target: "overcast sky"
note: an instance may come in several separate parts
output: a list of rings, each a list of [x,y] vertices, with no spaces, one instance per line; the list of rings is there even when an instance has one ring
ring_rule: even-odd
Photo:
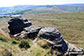
[[[67,4],[80,3],[84,3],[84,0],[0,0],[0,7],[15,6],[16,5],[54,5],[63,4]]]

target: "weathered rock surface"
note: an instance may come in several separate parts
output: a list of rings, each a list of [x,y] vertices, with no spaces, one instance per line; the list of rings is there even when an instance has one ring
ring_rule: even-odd
[[[62,37],[60,33],[56,28],[50,27],[47,27],[43,28],[39,31],[38,36],[38,37],[46,39],[49,39],[51,41],[58,40],[62,38]]]
[[[73,46],[71,45],[63,39],[63,37],[59,31],[55,28],[51,27],[44,27],[44,28],[32,25],[32,23],[26,19],[24,20],[23,21],[22,17],[17,15],[18,16],[13,16],[9,17],[11,18],[8,23],[9,25],[8,29],[10,30],[10,34],[11,38],[15,38],[17,40],[25,39],[30,38],[31,39],[35,39],[35,37],[37,37],[41,40],[37,42],[39,43],[38,44],[42,47],[47,49],[47,48],[51,47],[52,50],[50,51],[54,50],[57,50],[59,52],[58,56],[63,56],[67,51],[68,53],[69,48],[71,51],[75,50],[76,51],[77,50],[75,46],[71,47]],[[34,43],[36,43],[35,40]],[[44,42],[43,44],[41,43]]]
[[[24,28],[24,31],[28,32],[27,33],[27,37],[31,38],[35,38],[38,34],[38,33],[41,28],[41,27],[36,26],[32,25],[32,26]]]
[[[60,52],[65,53],[67,51],[68,47],[67,43],[65,42],[62,36],[59,31],[55,28],[51,27],[46,27],[44,28],[43,28],[39,31],[38,36],[39,38],[43,39],[53,45],[52,49],[57,49],[58,47],[59,51]]]
[[[33,24],[31,23],[26,20],[27,23],[24,22],[26,21],[20,18],[19,19],[19,15],[18,17],[16,16],[17,17],[13,16],[13,18],[11,15],[11,18],[8,23],[9,24],[8,29],[10,30],[10,34],[14,35],[15,34],[19,33],[24,30],[23,29],[23,28],[28,27],[31,25]]]
[[[21,39],[24,38],[22,39],[26,38],[30,38],[34,39],[37,35],[39,31],[41,28],[41,27],[36,26],[32,25],[32,23],[26,19],[23,20],[21,17],[22,16],[15,15],[17,16],[13,16],[9,17],[11,18],[8,23],[9,24],[8,29],[10,30],[10,34],[13,38],[17,39]]]

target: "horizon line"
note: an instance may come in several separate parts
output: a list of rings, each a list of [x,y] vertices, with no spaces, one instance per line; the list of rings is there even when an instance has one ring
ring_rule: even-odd
[[[72,4],[70,5],[80,4],[84,4],[84,3],[66,3],[64,4],[35,4],[36,5],[40,6],[41,5],[69,5]],[[34,4],[25,4],[20,4],[20,5],[8,6],[0,6],[1,7],[10,7],[19,6],[24,5],[22,6],[27,5],[33,5],[34,7]]]

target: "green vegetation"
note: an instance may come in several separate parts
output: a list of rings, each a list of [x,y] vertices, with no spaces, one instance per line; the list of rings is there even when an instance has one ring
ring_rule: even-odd
[[[23,18],[29,18],[27,19],[31,20],[31,22],[35,25],[43,27],[47,27],[45,26],[50,27],[54,27],[58,29],[62,34],[64,36],[64,40],[65,39],[71,43],[75,44],[76,46],[84,48],[83,46],[84,42],[84,15],[83,17],[84,13],[82,12],[78,12],[74,13],[48,13],[34,14],[27,14],[25,15],[24,13]]]
[[[8,55],[17,56],[43,56],[43,53],[45,55],[49,55],[51,54],[46,54],[51,50],[49,49],[46,50],[44,49],[39,46],[35,47],[32,42],[32,40],[23,40],[19,41],[12,39],[6,39],[9,41],[6,42],[0,41],[0,56],[10,56]],[[30,44],[30,48],[28,48],[29,46]],[[3,38],[5,38],[4,35]],[[17,44],[15,44],[16,41]],[[24,48],[19,48],[22,47]],[[24,49],[27,48],[29,49]],[[1,34],[0,36],[2,36]],[[14,42],[14,43],[13,44],[13,42]]]
[[[10,16],[8,15],[0,15],[0,19],[8,18]]]
[[[9,41],[8,40],[6,37],[5,39],[3,35],[0,35],[0,41],[5,42]]]
[[[12,53],[8,50],[6,49],[2,52],[2,56],[12,56]]]
[[[6,15],[19,14],[24,14],[25,12],[32,13],[53,13],[66,12],[84,12],[84,4],[68,4],[64,5],[19,5],[11,7],[0,7],[0,15]]]
[[[24,49],[30,48],[30,46],[28,42],[29,41],[24,40],[22,41],[21,42],[19,45],[20,48],[26,48]]]
[[[0,41],[7,42],[7,40],[5,38],[1,37],[0,36]]]
[[[13,39],[12,44],[18,44],[20,42],[16,40],[14,40]]]
[[[24,12],[23,18],[26,18],[30,20],[33,24],[34,25],[40,26],[43,27],[54,27],[58,29],[62,34],[64,37],[64,39],[71,43],[77,45],[75,46],[80,47],[84,49],[84,12],[80,12],[70,13],[66,12],[68,13],[30,13],[30,14],[26,12],[25,14]],[[14,56],[46,56],[44,55],[49,56],[54,56],[56,55],[52,55],[49,53],[51,49],[50,49],[48,45],[46,45],[46,42],[40,40],[37,44],[38,44],[37,47],[35,46],[34,45],[30,39],[18,41],[13,39],[8,39],[2,35],[0,33],[0,40],[1,38],[0,43],[0,56],[1,56],[5,55],[2,53],[7,53],[3,51],[7,50],[6,51]],[[10,19],[0,19],[0,27],[4,26],[8,26],[7,21]],[[25,45],[24,47],[25,43],[30,45],[30,48],[29,48],[25,50],[25,46],[26,47]],[[1,30],[5,31],[7,34],[8,30],[7,27],[6,27]],[[20,48],[20,46],[19,48],[20,44],[22,44],[24,48]],[[5,42],[1,40],[6,40]],[[43,44],[40,44],[41,43]]]

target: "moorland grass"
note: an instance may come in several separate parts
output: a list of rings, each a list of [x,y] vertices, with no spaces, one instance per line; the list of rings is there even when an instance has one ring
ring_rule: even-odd
[[[58,29],[61,33],[63,35],[64,39],[73,44],[74,44],[79,47],[84,48],[84,15],[83,17],[84,13],[44,13],[46,14],[42,13],[40,14],[27,14],[23,15],[23,18],[26,18],[30,20],[33,24],[34,25],[40,26],[43,27],[54,27]],[[43,54],[47,56],[53,56],[51,54],[47,54],[50,50],[51,49],[47,49],[47,50],[42,48],[39,46],[35,47],[32,42],[32,40],[28,40],[28,44],[29,43],[31,47],[26,50],[24,48],[22,49],[18,47],[21,42],[22,41],[13,40],[15,39],[9,40],[11,39],[6,39],[7,38],[2,35],[0,35],[1,38],[4,39],[8,40],[6,41],[8,42],[2,42],[4,41],[0,40],[0,56],[4,55],[1,53],[6,49],[10,50],[8,51],[11,52],[13,56],[42,56]],[[4,20],[1,19],[0,26],[9,25],[7,24],[8,18],[7,20],[5,19],[6,20],[2,19]],[[7,32],[7,28],[3,29],[3,30]]]

